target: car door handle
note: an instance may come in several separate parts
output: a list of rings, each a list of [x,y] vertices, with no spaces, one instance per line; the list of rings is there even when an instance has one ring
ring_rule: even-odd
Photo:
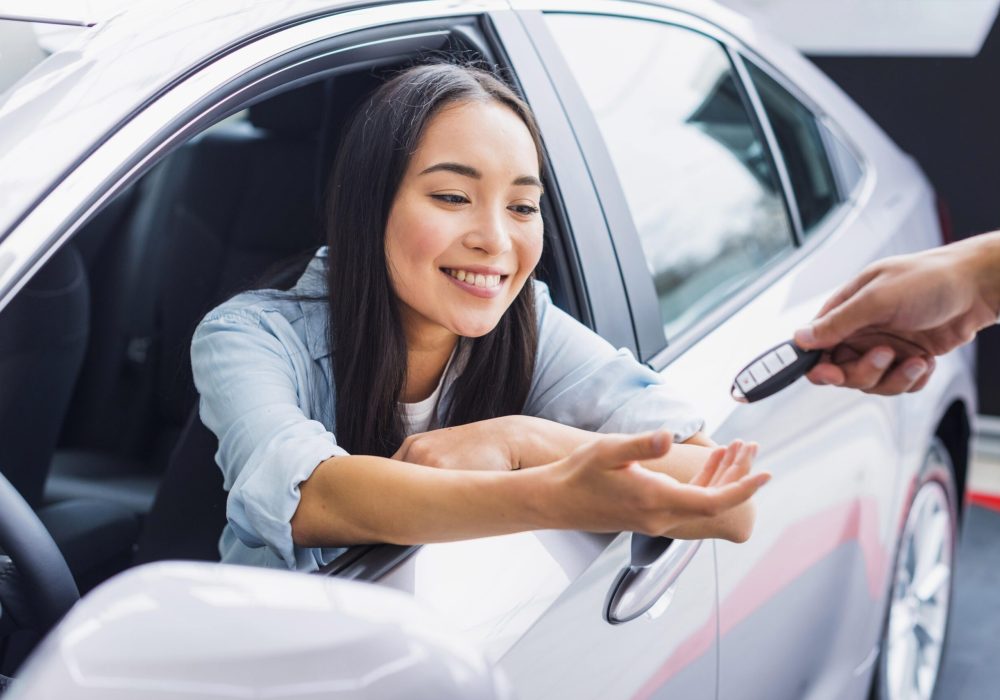
[[[677,540],[649,537],[633,533],[631,561],[620,573],[610,591],[606,613],[607,622],[619,624],[635,619],[650,610],[659,603],[660,612],[670,602],[677,579],[695,555],[701,544],[701,540]]]

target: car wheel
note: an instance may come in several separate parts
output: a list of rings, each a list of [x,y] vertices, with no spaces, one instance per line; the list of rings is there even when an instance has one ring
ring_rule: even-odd
[[[908,510],[894,566],[888,609],[881,644],[881,652],[872,695],[879,700],[929,700],[933,697],[941,665],[948,626],[958,528],[956,487],[951,459],[943,443],[936,437],[929,449]]]

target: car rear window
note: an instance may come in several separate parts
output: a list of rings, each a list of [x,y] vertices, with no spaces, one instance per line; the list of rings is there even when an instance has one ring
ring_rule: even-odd
[[[832,167],[825,147],[820,125],[815,115],[772,77],[752,63],[748,62],[748,70],[759,94],[784,160],[798,208],[803,231],[807,235],[815,231],[840,200]]]
[[[558,13],[547,15],[548,24],[594,115],[613,162],[634,221],[657,294],[661,318],[668,338],[675,337],[757,277],[795,244],[781,185],[758,125],[747,104],[726,49],[714,39],[684,27],[633,18]]]

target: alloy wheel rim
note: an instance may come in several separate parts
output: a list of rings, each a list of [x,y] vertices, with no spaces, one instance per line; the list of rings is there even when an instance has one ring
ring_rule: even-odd
[[[930,480],[920,488],[907,518],[896,568],[889,617],[886,656],[886,676],[889,699],[894,700],[930,700],[938,675],[947,625],[952,579],[954,525],[946,491],[940,483]]]

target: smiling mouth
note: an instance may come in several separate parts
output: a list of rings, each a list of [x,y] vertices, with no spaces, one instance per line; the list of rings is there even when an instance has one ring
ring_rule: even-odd
[[[501,286],[509,275],[491,274],[484,274],[458,269],[441,268],[443,272],[463,283],[482,289],[495,289]]]

